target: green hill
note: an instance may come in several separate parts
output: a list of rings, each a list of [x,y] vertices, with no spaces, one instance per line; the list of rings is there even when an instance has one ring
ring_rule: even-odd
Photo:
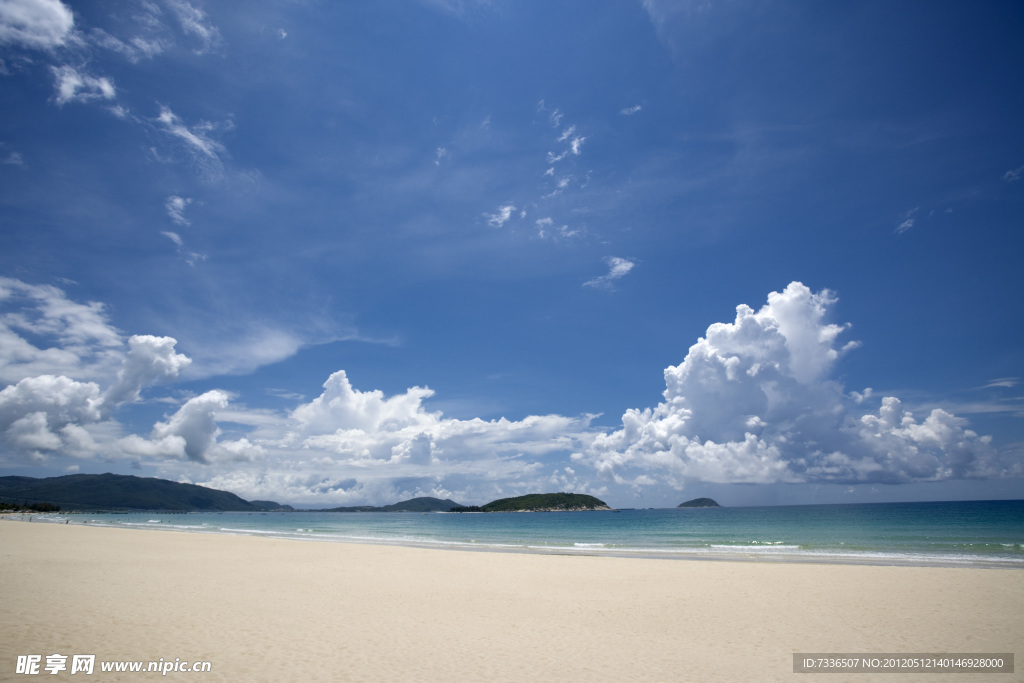
[[[717,502],[709,498],[703,497],[701,498],[693,499],[680,504],[676,507],[681,508],[698,508],[721,507]]]
[[[454,507],[459,507],[459,504],[451,500],[443,500],[431,497],[420,497],[381,507],[369,506],[340,507],[322,510],[326,512],[423,512],[448,511]]]
[[[155,478],[108,474],[80,474],[46,478],[38,478],[15,476],[0,477],[0,501],[17,504],[49,503],[60,506],[63,511],[76,510],[156,510],[179,511],[255,511],[267,509],[244,500],[232,493],[190,484],[179,483]]]
[[[481,507],[481,511],[486,512],[554,511],[571,511],[612,510],[607,504],[596,498],[588,495],[567,493],[548,493],[544,494],[530,494],[522,496],[495,500]]]

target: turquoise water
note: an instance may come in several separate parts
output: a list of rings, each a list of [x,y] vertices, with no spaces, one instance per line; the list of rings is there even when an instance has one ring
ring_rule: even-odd
[[[624,510],[616,512],[478,513],[350,513],[294,512],[287,513],[83,514],[47,516],[51,521],[209,533],[257,535],[308,540],[397,544],[480,550],[619,555],[648,557],[955,565],[1024,568],[1024,500],[726,508]]]

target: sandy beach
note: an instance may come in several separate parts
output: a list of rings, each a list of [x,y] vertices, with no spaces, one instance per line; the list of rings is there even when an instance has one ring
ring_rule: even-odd
[[[94,676],[39,673],[47,680],[140,680],[159,673],[100,673],[99,661],[210,661],[209,673],[168,672],[166,679],[352,681],[676,681],[815,680],[982,681],[1024,680],[1022,663],[1010,674],[793,674],[794,652],[1024,652],[1024,572],[1017,570],[666,560],[457,551],[20,522],[0,520],[0,680],[35,680],[15,673],[18,654],[69,655],[96,654]]]

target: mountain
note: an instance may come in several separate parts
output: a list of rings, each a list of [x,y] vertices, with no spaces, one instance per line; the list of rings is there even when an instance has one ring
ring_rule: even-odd
[[[709,498],[703,497],[701,498],[693,499],[680,504],[676,507],[681,508],[698,508],[721,507],[717,502]]]
[[[481,507],[477,506],[454,508],[452,512],[470,512],[474,511],[489,512],[557,511],[573,511],[612,510],[607,504],[596,498],[588,495],[565,493],[549,493],[545,494],[530,494],[517,497],[495,500]]]
[[[431,497],[419,497],[397,503],[379,507],[369,506],[340,507],[322,510],[326,512],[432,512],[441,511],[446,512],[455,507],[461,506],[452,500],[443,500]]]
[[[48,503],[60,506],[63,511],[76,510],[147,510],[200,511],[256,511],[268,509],[264,504],[282,507],[268,500],[257,506],[232,493],[190,484],[179,483],[161,479],[109,474],[78,474],[47,478],[15,476],[0,477],[0,501],[17,504]]]

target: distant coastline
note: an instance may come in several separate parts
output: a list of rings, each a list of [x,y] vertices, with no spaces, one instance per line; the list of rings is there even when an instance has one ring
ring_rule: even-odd
[[[614,509],[601,500],[589,495],[566,493],[531,494],[515,497],[499,499],[481,506],[460,506],[452,508],[449,512],[458,513],[528,512],[571,512],[594,511],[609,511]]]

